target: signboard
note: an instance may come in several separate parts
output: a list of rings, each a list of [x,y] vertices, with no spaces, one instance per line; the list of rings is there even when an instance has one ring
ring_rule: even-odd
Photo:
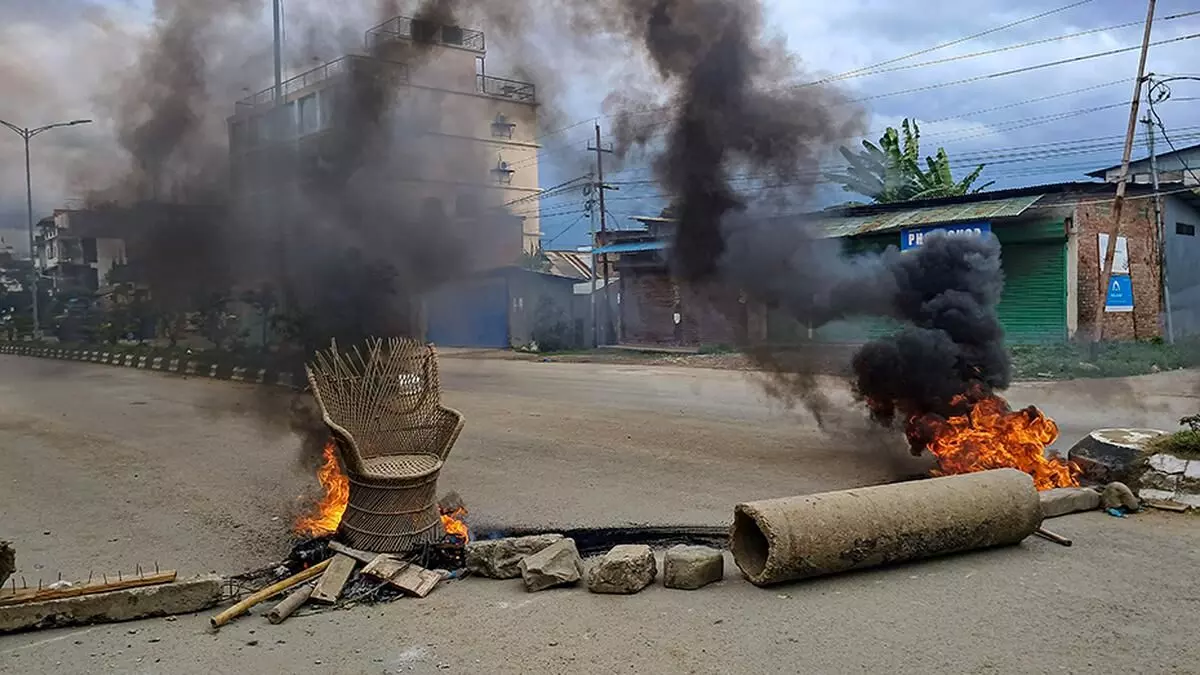
[[[1105,305],[1105,312],[1132,312],[1134,308],[1134,302],[1131,278],[1129,268],[1128,243],[1126,236],[1117,237],[1113,262],[1113,270],[1110,276]],[[1098,236],[1098,266],[1102,274],[1110,235],[1101,232]]]
[[[930,226],[918,228],[902,229],[900,247],[902,251],[920,247],[923,243],[926,235],[935,232],[943,232],[951,236],[970,236],[979,237],[991,232],[990,222],[975,222],[973,223],[966,223]]]

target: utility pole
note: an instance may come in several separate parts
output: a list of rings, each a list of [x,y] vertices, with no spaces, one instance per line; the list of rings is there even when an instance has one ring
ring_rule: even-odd
[[[273,44],[274,66],[274,102],[277,106],[281,103],[282,95],[282,0],[273,0]]]
[[[613,154],[613,148],[604,148],[601,139],[601,128],[597,120],[595,126],[595,146],[588,149],[596,153],[596,180],[595,187],[598,193],[598,197],[600,232],[603,235],[607,233],[607,228],[605,198],[605,190],[614,189],[604,184],[603,157],[604,153]],[[603,315],[605,328],[604,335],[605,342],[609,342],[611,309],[609,299],[609,281],[608,254],[603,252],[601,261],[605,299]],[[593,281],[595,278],[595,264],[593,260]],[[595,237],[593,232],[593,246],[595,246]]]
[[[1122,159],[1112,210],[1113,230],[1109,234],[1107,246],[1101,257],[1102,268],[1099,274],[1097,316],[1094,331],[1094,347],[1098,349],[1098,344],[1103,338],[1103,327],[1107,304],[1107,300],[1118,237],[1121,230],[1120,221],[1124,204],[1128,172],[1131,159],[1132,146],[1136,130],[1142,85],[1145,79],[1145,69],[1155,9],[1156,0],[1148,0],[1148,7],[1139,59],[1138,69],[1132,98]]]
[[[41,334],[38,283],[40,274],[36,257],[35,226],[33,213],[30,150],[30,142],[33,137],[51,129],[92,123],[91,119],[80,119],[67,122],[54,123],[34,128],[24,128],[0,119],[0,124],[21,136],[24,142],[24,152],[27,195],[27,210],[29,249],[31,266],[30,281],[33,336],[35,340],[41,340]]]
[[[590,283],[591,291],[589,295],[592,330],[591,346],[595,349],[599,344],[598,334],[599,329],[596,300],[597,290],[597,280],[596,233],[596,227],[595,200],[590,193],[596,187],[595,174],[591,174],[587,189],[588,198],[586,208],[589,213],[589,244],[591,271],[591,279]]]
[[[1158,259],[1159,269],[1160,296],[1165,316],[1168,343],[1174,344],[1173,322],[1170,303],[1167,263],[1165,252],[1165,230],[1163,222],[1163,212],[1158,169],[1155,146],[1155,140],[1154,121],[1148,112],[1143,121],[1146,125],[1149,157],[1154,195],[1155,231],[1156,255]],[[1148,99],[1148,108],[1150,104]]]

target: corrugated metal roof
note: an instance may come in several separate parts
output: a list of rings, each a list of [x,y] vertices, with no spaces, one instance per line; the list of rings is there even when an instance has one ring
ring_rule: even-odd
[[[827,237],[834,238],[892,231],[904,228],[946,223],[1016,217],[1020,215],[1039,200],[1043,195],[1024,196],[966,203],[895,210],[858,216],[832,217],[820,219],[815,223]]]
[[[630,242],[617,243],[595,249],[593,253],[597,254],[610,253],[629,253],[662,250],[666,248],[666,242],[660,240],[656,241]]]
[[[573,251],[543,251],[550,264],[549,273],[559,276],[576,279],[591,279],[590,255]]]

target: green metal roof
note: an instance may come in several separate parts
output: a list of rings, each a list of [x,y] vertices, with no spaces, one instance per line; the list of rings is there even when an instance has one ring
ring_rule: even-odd
[[[815,222],[826,237],[833,238],[888,232],[907,228],[945,223],[1017,217],[1040,199],[1044,195],[1033,195],[958,204],[886,211],[867,215],[823,218]]]

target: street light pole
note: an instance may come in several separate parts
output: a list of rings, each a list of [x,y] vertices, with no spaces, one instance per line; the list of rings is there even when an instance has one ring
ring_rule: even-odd
[[[35,340],[40,340],[41,335],[38,284],[39,274],[35,246],[35,229],[32,200],[30,145],[31,139],[41,133],[56,128],[92,123],[91,119],[82,119],[66,122],[60,122],[33,128],[20,127],[4,120],[0,120],[0,124],[22,137],[24,144],[27,202],[27,209],[28,231],[31,272],[30,284],[33,320],[33,335]]]

